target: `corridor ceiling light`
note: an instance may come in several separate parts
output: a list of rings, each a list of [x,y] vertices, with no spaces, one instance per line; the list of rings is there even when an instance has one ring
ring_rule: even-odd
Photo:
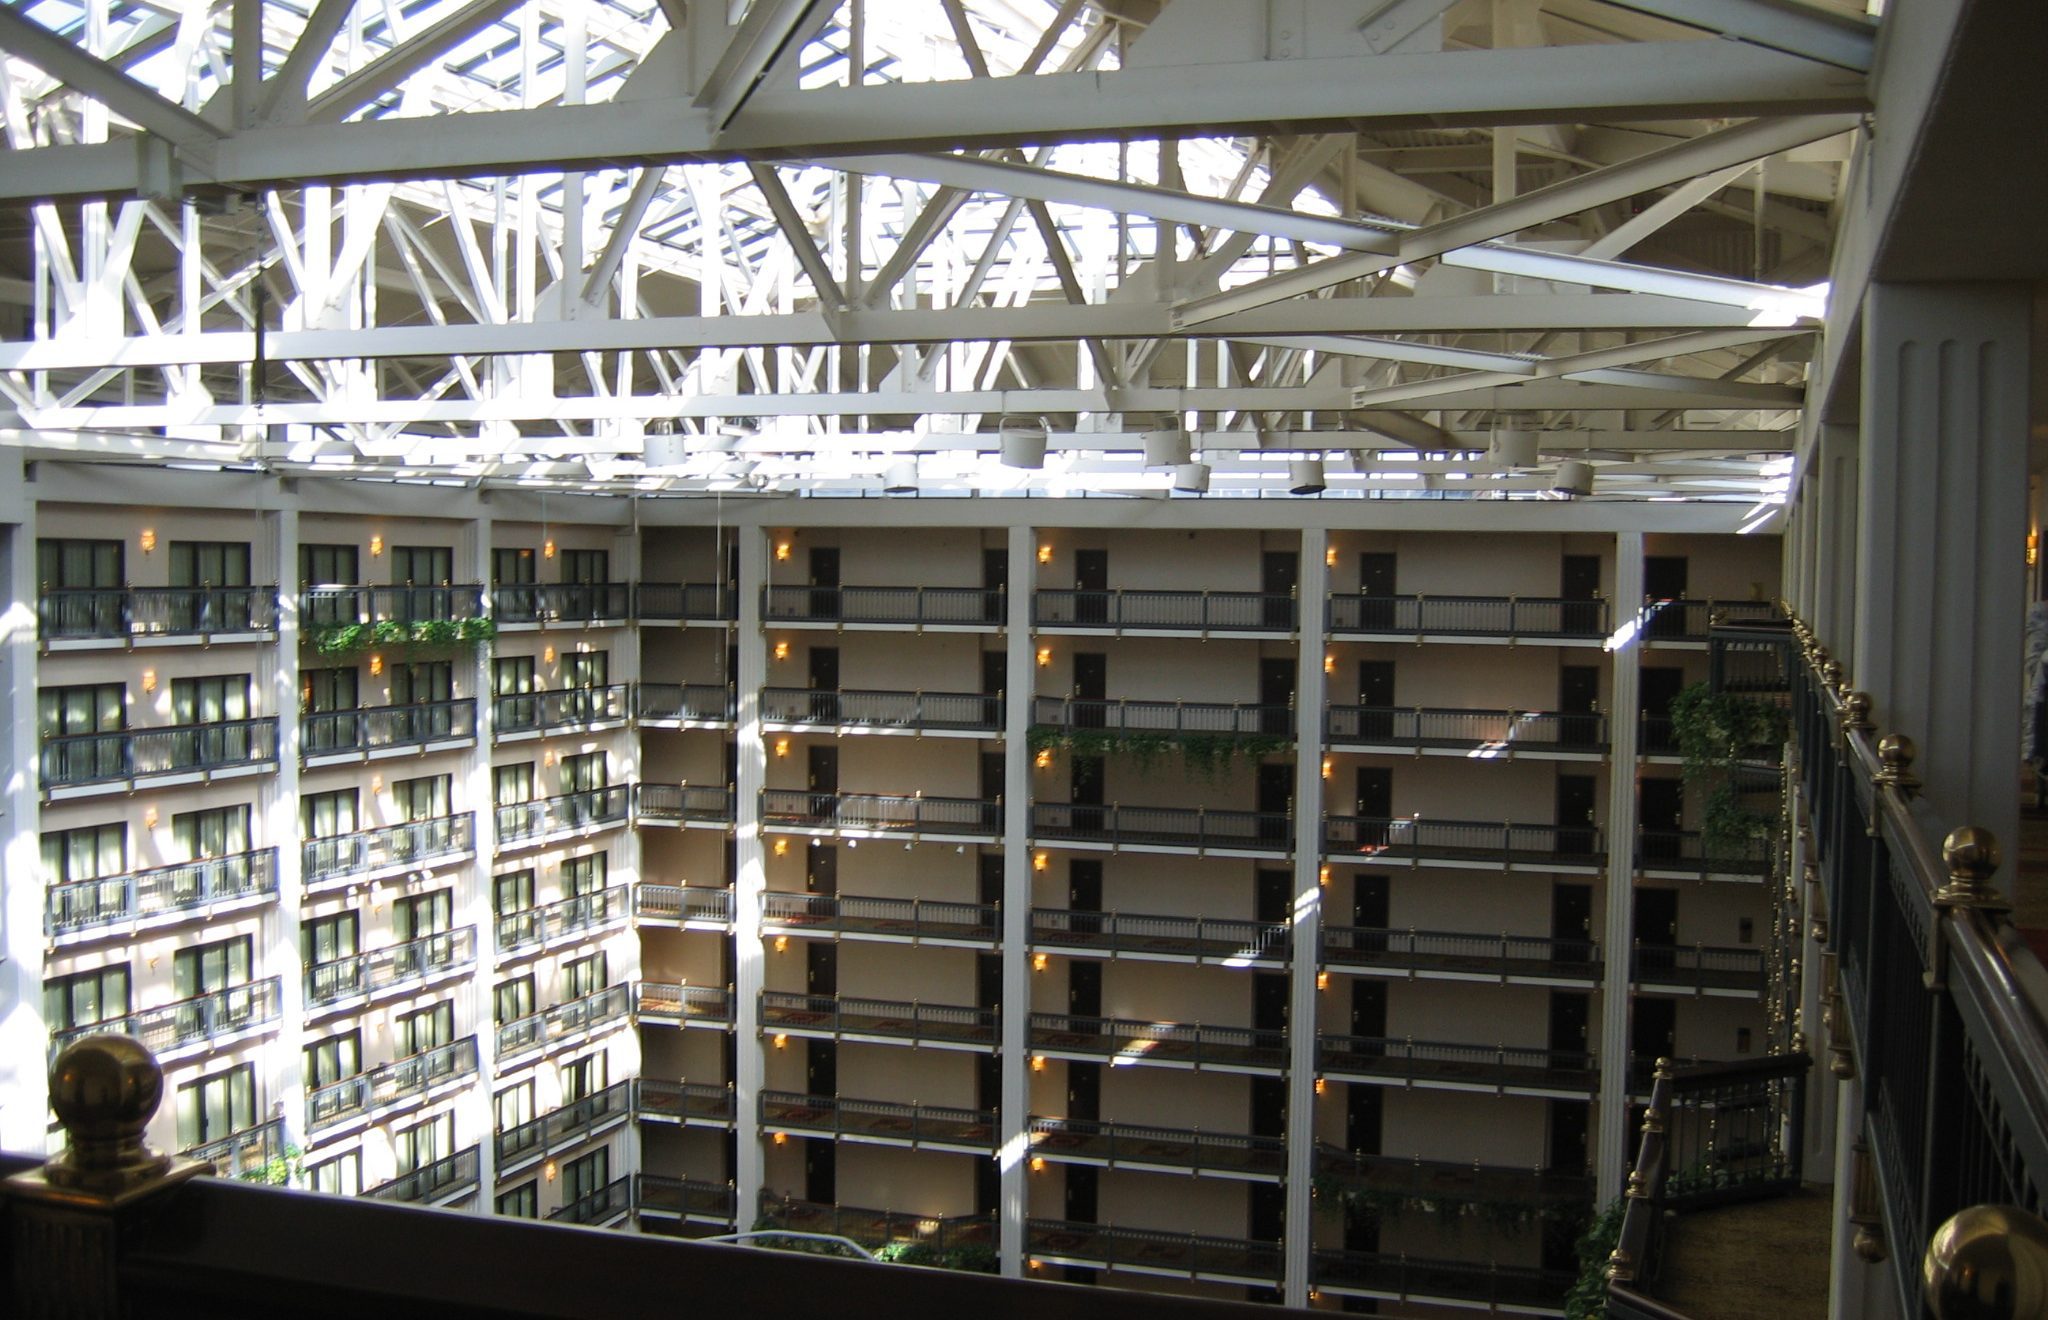
[[[1043,469],[1047,448],[1047,432],[1042,422],[1020,419],[1004,419],[999,426],[999,442],[1001,462],[1006,466],[1025,469]]]
[[[1198,494],[1206,493],[1210,488],[1212,469],[1209,464],[1200,462],[1187,462],[1176,465],[1171,488],[1177,491]]]
[[[1288,463],[1290,493],[1296,495],[1313,495],[1321,493],[1327,489],[1324,466],[1322,459],[1296,459]]]
[[[1145,465],[1149,467],[1166,467],[1187,464],[1192,453],[1188,435],[1176,422],[1164,427],[1143,432],[1141,438]]]

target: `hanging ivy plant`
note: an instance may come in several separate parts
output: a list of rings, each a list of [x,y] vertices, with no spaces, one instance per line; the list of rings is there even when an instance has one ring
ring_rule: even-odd
[[[402,655],[417,652],[487,649],[497,636],[496,624],[488,618],[470,618],[457,620],[381,621],[372,624],[352,623],[308,627],[303,639],[323,656],[351,656],[374,650],[392,650]]]
[[[1605,1272],[1609,1257],[1619,1241],[1626,1198],[1616,1197],[1585,1229],[1577,1239],[1575,1250],[1579,1264],[1579,1277],[1565,1296],[1565,1312],[1568,1320],[1599,1320],[1607,1315],[1607,1284]]]
[[[1749,855],[1755,841],[1769,837],[1774,817],[1744,805],[1738,783],[1739,763],[1746,759],[1771,759],[1789,734],[1789,713],[1775,703],[1715,692],[1704,682],[1686,687],[1673,698],[1669,710],[1674,739],[1683,759],[1683,774],[1688,783],[1710,787],[1701,818],[1701,846],[1707,858],[1739,858]]]

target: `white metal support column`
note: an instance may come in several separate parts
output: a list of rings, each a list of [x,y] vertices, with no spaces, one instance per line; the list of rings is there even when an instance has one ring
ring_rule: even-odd
[[[0,724],[0,752],[10,770],[0,784],[0,872],[13,878],[40,877],[36,707],[37,654],[35,512],[19,450],[0,455],[0,573],[9,584],[8,602],[0,621],[0,691],[6,693],[4,724]],[[46,1145],[48,1032],[42,1011],[44,884],[15,882],[0,887],[0,1037],[0,1147],[22,1153],[41,1153]]]
[[[472,810],[476,860],[470,868],[472,883],[462,905],[477,929],[477,962],[469,987],[470,1012],[478,1045],[479,1077],[486,1080],[472,1090],[483,1096],[479,1148],[480,1209],[495,1208],[495,1108],[490,1099],[495,1090],[497,1042],[493,992],[497,954],[497,930],[493,909],[496,836],[495,796],[492,775],[492,750],[495,744],[492,695],[492,663],[490,647],[478,647],[460,680],[474,699],[475,746],[464,760],[458,801]],[[494,615],[490,594],[494,523],[487,506],[465,525],[456,582],[474,581],[482,585],[482,606],[487,617]]]
[[[1025,1261],[1025,1222],[1028,1216],[1029,1021],[1032,1006],[1029,956],[1030,912],[1032,904],[1029,842],[1031,805],[1028,736],[1035,688],[1030,620],[1036,573],[1033,527],[1008,528],[1007,553],[1004,713],[1005,730],[1002,937],[1002,991],[1000,1028],[999,1199],[999,1254],[1002,1275],[1021,1278]]]
[[[1595,1204],[1603,1204],[1622,1190],[1630,1157],[1628,1146],[1631,982],[1629,953],[1632,946],[1641,637],[1648,621],[1642,617],[1644,548],[1642,533],[1625,531],[1615,538],[1614,636],[1624,639],[1612,647],[1609,711],[1610,779],[1606,827],[1607,877],[1602,953],[1605,968],[1600,1026]]]
[[[609,682],[625,684],[629,731],[613,735],[614,782],[642,783],[645,759],[637,726],[635,701],[642,670],[642,636],[634,593],[643,576],[642,543],[636,516],[617,533],[611,558],[614,579],[628,584],[628,626],[611,650]],[[630,824],[611,846],[607,884],[638,884],[642,878],[643,843],[637,824]],[[642,979],[641,942],[628,925],[624,934],[611,937],[604,943],[612,983],[631,985]],[[638,1031],[628,1031],[608,1045],[612,1077],[641,1077],[644,1071],[642,1042]],[[613,1157],[632,1173],[642,1172],[640,1124],[630,1121],[619,1135]]]
[[[1321,876],[1323,815],[1322,726],[1326,684],[1323,664],[1328,578],[1325,529],[1302,530],[1297,596],[1299,637],[1294,712],[1297,746],[1293,810],[1294,886],[1288,1026],[1288,1130],[1283,1231],[1284,1304],[1302,1308],[1308,1304],[1313,1233],[1312,1181],[1314,1172],[1317,1032],[1319,1024],[1317,979],[1322,901]]]
[[[1988,827],[2016,856],[2019,805],[2012,774],[2019,741],[2028,447],[2030,288],[2019,284],[1876,284],[1868,289],[1864,321],[1856,576],[1864,588],[1855,601],[1850,684],[1869,693],[1878,730],[1907,734],[1919,745],[1915,772],[1925,783],[1920,806],[1935,835],[1965,823]]]
[[[290,500],[281,509],[259,516],[265,532],[257,550],[254,582],[277,582],[279,594],[275,649],[258,660],[259,674],[268,669],[266,706],[277,719],[277,769],[261,781],[262,839],[275,850],[277,899],[264,915],[264,974],[279,978],[280,1030],[263,1063],[266,1090],[276,1115],[284,1118],[288,1139],[303,1146],[306,1094],[304,1081],[305,995],[299,936],[303,889],[299,815],[301,730],[300,726],[299,597],[295,586],[299,512]]]
[[[1845,665],[1853,667],[1853,625],[1857,581],[1858,457],[1855,427],[1839,424],[1822,424],[1818,429],[1817,453],[1819,506],[1811,544],[1812,560],[1806,571],[1813,592],[1805,607],[1809,624]]]
[[[769,572],[769,533],[762,529],[736,529],[739,551],[737,656],[736,781],[734,788],[734,981],[731,991],[736,1047],[734,1051],[737,1223],[751,1225],[765,1181],[765,1161],[759,1138],[758,1105],[765,1077],[758,1004],[764,985],[764,954],[760,931],[762,896],[765,890],[765,863],[759,807],[766,771],[766,752],[761,731],[759,695],[767,679],[767,646],[762,617],[763,591]]]

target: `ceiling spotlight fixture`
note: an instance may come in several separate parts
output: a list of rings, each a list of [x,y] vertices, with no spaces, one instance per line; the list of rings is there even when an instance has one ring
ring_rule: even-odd
[[[1575,460],[1560,463],[1557,468],[1552,487],[1554,493],[1570,498],[1591,495],[1595,473],[1590,464]]]
[[[1288,463],[1290,493],[1296,495],[1313,495],[1322,493],[1327,488],[1323,459],[1295,459]]]
[[[913,494],[918,490],[916,460],[913,458],[901,460],[891,464],[885,471],[883,487],[886,494]]]
[[[1191,447],[1188,435],[1175,420],[1169,420],[1166,426],[1143,432],[1141,438],[1144,454],[1144,462],[1147,467],[1159,467],[1176,466],[1188,463],[1191,455]]]
[[[644,437],[642,463],[649,467],[665,467],[680,466],[687,461],[686,437],[676,434],[672,419],[662,418],[650,422],[650,433]]]
[[[1199,462],[1186,462],[1175,466],[1172,486],[1175,491],[1191,493],[1206,493],[1209,489],[1212,470],[1210,464]]]
[[[1533,430],[1516,428],[1497,431],[1492,435],[1491,458],[1496,465],[1503,468],[1527,468],[1535,465],[1538,460],[1538,434]]]
[[[1047,447],[1047,430],[1040,420],[1022,418],[1005,418],[999,423],[1000,459],[1005,466],[1028,469],[1039,469],[1043,468]]]

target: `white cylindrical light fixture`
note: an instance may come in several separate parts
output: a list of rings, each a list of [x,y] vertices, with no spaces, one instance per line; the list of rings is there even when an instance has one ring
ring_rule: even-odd
[[[1047,432],[1042,424],[1024,421],[1005,421],[999,428],[1001,462],[1007,466],[1030,469],[1038,469],[1043,467],[1047,449]]]
[[[891,463],[885,470],[883,482],[884,492],[891,494],[914,494],[918,489],[916,460],[904,459]]]
[[[678,434],[657,432],[646,434],[643,444],[643,464],[649,467],[679,466],[686,461],[685,437]]]
[[[1172,487],[1175,491],[1191,493],[1206,493],[1209,489],[1212,468],[1209,464],[1200,462],[1186,462],[1175,466]]]
[[[1141,433],[1145,465],[1149,467],[1177,466],[1188,462],[1192,453],[1188,434],[1176,424]]]
[[[1326,489],[1325,468],[1323,459],[1294,459],[1288,463],[1290,493],[1296,495],[1309,495],[1322,493]]]
[[[1497,432],[1492,439],[1492,461],[1499,466],[1509,468],[1531,467],[1538,460],[1538,434],[1533,430],[1511,429]]]
[[[1559,463],[1552,486],[1554,492],[1568,496],[1585,496],[1591,493],[1594,480],[1594,471],[1590,464],[1576,460]]]

